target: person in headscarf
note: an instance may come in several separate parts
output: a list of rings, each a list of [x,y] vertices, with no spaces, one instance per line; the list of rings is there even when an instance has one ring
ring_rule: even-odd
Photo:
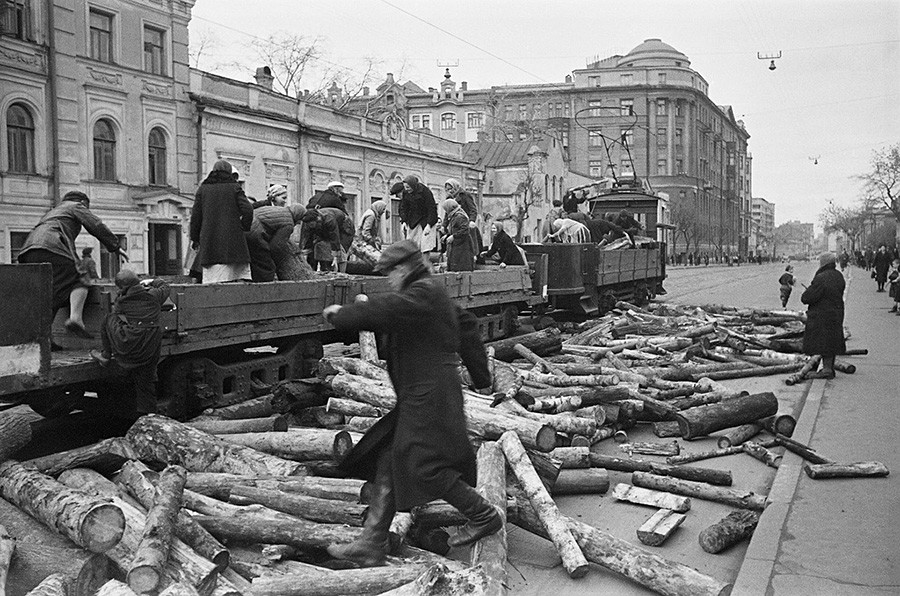
[[[430,189],[419,181],[418,177],[409,174],[402,182],[404,189],[399,208],[399,217],[405,228],[405,238],[418,242],[423,253],[427,253],[435,249],[435,239],[433,231],[438,219],[437,206],[433,194]]]
[[[286,252],[290,252],[286,246],[290,243],[290,237],[296,225],[300,224],[305,213],[305,208],[299,205],[293,205],[289,207],[279,206],[267,206],[254,210],[254,216],[250,231],[246,233],[246,239],[251,258],[251,264],[252,282],[265,282],[274,281],[279,277],[275,255]]]
[[[836,355],[845,353],[846,346],[843,328],[844,310],[843,294],[845,287],[844,277],[836,268],[836,257],[832,252],[825,252],[819,258],[820,265],[810,285],[801,296],[801,303],[808,305],[807,318],[803,340],[803,353],[810,355],[821,355],[822,369],[816,372],[808,374],[806,378],[816,378],[831,379],[835,377],[834,364]]]
[[[447,271],[474,271],[475,251],[475,246],[469,231],[469,218],[459,205],[454,199],[446,199],[442,204],[446,229],[445,243],[447,248]]]
[[[288,194],[287,188],[283,185],[279,184],[270,184],[267,190],[267,196],[266,200],[253,202],[253,208],[256,209],[266,206],[272,206],[283,207],[287,204]]]
[[[554,221],[552,225],[553,232],[544,239],[544,242],[581,243],[591,243],[590,232],[586,226],[572,219],[565,218]]]
[[[481,233],[477,226],[478,209],[475,200],[471,194],[462,189],[460,182],[455,179],[451,178],[445,181],[444,187],[448,198],[454,199],[468,216],[470,229],[476,252],[477,253],[483,251],[483,243]]]
[[[510,236],[505,232],[503,224],[498,221],[494,221],[491,226],[492,238],[492,243],[489,250],[481,253],[480,258],[485,262],[492,261],[504,265],[525,265],[519,248]]]
[[[375,200],[371,205],[364,213],[359,227],[357,231],[357,238],[363,242],[380,251],[382,242],[380,235],[381,223],[383,217],[389,217],[389,213],[387,213],[387,203],[383,200]]]

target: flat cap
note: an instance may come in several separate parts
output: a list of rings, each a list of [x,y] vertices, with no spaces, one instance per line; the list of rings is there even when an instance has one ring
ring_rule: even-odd
[[[416,257],[421,258],[421,252],[419,246],[411,240],[406,239],[390,245],[383,250],[380,257],[375,265],[374,270],[380,272],[385,272],[399,264],[412,259]]]

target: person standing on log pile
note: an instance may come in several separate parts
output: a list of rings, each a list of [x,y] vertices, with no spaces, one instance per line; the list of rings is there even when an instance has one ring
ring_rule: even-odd
[[[469,219],[469,229],[475,249],[476,254],[481,252],[484,248],[482,236],[480,231],[477,226],[478,209],[475,201],[471,194],[462,189],[459,181],[451,178],[446,181],[444,187],[447,194],[447,198],[451,198],[455,200],[467,215]]]
[[[780,296],[783,308],[786,306],[792,292],[793,287],[795,284],[795,278],[793,274],[793,265],[787,265],[785,271],[779,279],[780,289]]]
[[[252,282],[270,282],[278,279],[276,262],[273,256],[273,250],[290,243],[290,237],[296,225],[300,224],[306,211],[302,205],[293,205],[289,207],[279,206],[265,206],[254,209],[252,222],[250,231],[246,233],[246,240],[251,259]]]
[[[806,378],[816,378],[831,379],[835,378],[834,365],[836,355],[845,353],[846,347],[843,329],[844,310],[843,295],[845,287],[845,281],[842,274],[836,268],[836,257],[832,252],[825,252],[819,258],[820,266],[811,283],[805,290],[801,297],[801,303],[808,305],[807,318],[803,341],[803,352],[808,355],[822,355],[822,370],[809,374]]]
[[[475,244],[470,233],[469,220],[467,215],[454,199],[446,199],[442,204],[447,235],[444,239],[447,252],[447,271],[473,271],[476,257]]]
[[[136,417],[157,412],[156,395],[157,365],[159,360],[162,332],[159,322],[161,310],[170,293],[170,285],[159,279],[139,281],[137,274],[131,270],[125,269],[116,274],[115,280],[118,296],[102,327],[102,352],[91,351],[90,356],[104,367],[114,363],[124,372],[125,378],[133,384],[134,389]]]
[[[83,309],[91,283],[85,271],[78,267],[79,258],[75,246],[75,240],[83,227],[103,244],[109,252],[128,262],[127,252],[120,245],[119,240],[99,218],[90,211],[90,198],[81,191],[70,191],[65,194],[61,203],[43,216],[35,228],[30,232],[18,257],[18,262],[23,264],[48,263],[52,266],[52,316],[62,307],[69,305],[69,316],[65,322],[65,327],[69,332],[84,338],[93,338],[85,329],[83,319]]]
[[[434,230],[438,220],[437,206],[432,192],[428,187],[420,183],[418,177],[409,174],[402,182],[404,188],[399,208],[399,216],[404,228],[405,238],[418,243],[422,252],[427,254],[435,249],[436,242]]]
[[[394,514],[442,497],[471,520],[448,541],[453,546],[467,545],[499,531],[503,523],[496,509],[473,488],[477,480],[475,456],[468,437],[457,365],[460,356],[476,387],[491,387],[491,377],[475,317],[451,302],[442,284],[436,283],[416,243],[407,239],[385,248],[376,268],[387,274],[393,293],[345,306],[331,305],[322,314],[338,330],[351,331],[370,330],[378,334],[387,358],[389,374],[397,395],[397,406],[374,425],[339,465],[346,473],[375,482],[362,535],[350,544],[328,546],[331,556],[365,566],[383,566],[388,549],[388,531]]]
[[[190,238],[193,248],[199,251],[199,257],[202,268],[202,283],[207,284],[243,280],[252,281],[249,252],[243,232],[249,231],[253,220],[253,207],[232,175],[232,165],[224,159],[214,163],[213,169],[197,190],[190,222]]]
[[[887,274],[891,260],[890,256],[887,252],[885,245],[881,245],[875,254],[873,260],[873,266],[875,273],[875,278],[877,285],[877,292],[885,292],[884,288],[887,278]]]

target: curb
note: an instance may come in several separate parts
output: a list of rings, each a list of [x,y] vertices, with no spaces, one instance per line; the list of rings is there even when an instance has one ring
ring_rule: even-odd
[[[753,535],[735,581],[732,596],[757,596],[768,593],[774,571],[775,561],[780,549],[781,539],[802,472],[804,460],[799,456],[789,451],[785,450],[781,465],[776,473],[768,498],[770,503],[766,508]],[[808,445],[815,428],[825,391],[826,380],[818,379],[813,381],[802,403],[800,416],[792,438],[800,442]]]

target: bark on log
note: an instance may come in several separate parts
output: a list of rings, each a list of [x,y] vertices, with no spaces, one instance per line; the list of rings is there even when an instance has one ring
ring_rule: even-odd
[[[198,592],[194,587],[187,584],[179,583],[173,583],[164,590],[160,592],[159,596],[199,596]]]
[[[653,431],[654,435],[660,438],[681,437],[681,432],[677,421],[664,421],[662,422],[656,422],[652,423]]]
[[[570,576],[574,578],[584,577],[588,570],[588,564],[566,523],[552,498],[543,485],[527,457],[524,447],[516,434],[512,432],[506,432],[501,436],[499,443],[514,473],[560,554],[564,567]]]
[[[280,382],[274,386],[271,399],[272,409],[279,414],[284,414],[301,411],[306,408],[311,407],[325,405],[327,398],[323,393],[321,383],[318,379],[293,379]]]
[[[620,444],[620,449],[624,452],[630,455],[635,453],[645,455],[658,455],[672,456],[680,454],[680,447],[676,440],[669,443],[638,442],[626,443]]]
[[[412,582],[403,585],[388,591],[382,592],[380,596],[456,596],[506,593],[505,588],[501,588],[502,592],[496,591],[485,571],[484,566],[474,566],[463,570],[451,571],[444,565],[439,564],[431,566]]]
[[[778,407],[778,400],[771,391],[723,401],[715,404],[696,407],[681,411],[676,416],[682,431],[682,438],[691,439],[707,435],[715,431],[742,425],[777,413]]]
[[[818,367],[822,356],[816,355],[809,358],[809,360],[796,372],[790,375],[785,379],[785,383],[790,386],[802,382],[808,373],[815,371]]]
[[[137,592],[144,593],[156,590],[162,578],[164,567],[168,558],[181,505],[182,495],[187,473],[181,466],[169,466],[161,472],[153,505],[149,508],[142,536],[127,575],[128,585]]]
[[[247,511],[245,507],[227,516],[200,515],[195,518],[200,524],[214,535],[222,539],[254,543],[285,544],[303,549],[322,549],[331,544],[348,543],[360,536],[361,529],[342,525],[316,523],[282,514],[278,517]]]
[[[27,466],[31,467],[44,474],[55,477],[65,470],[73,468],[85,467],[97,470],[102,473],[107,473],[115,471],[126,461],[130,459],[137,459],[138,455],[130,444],[122,438],[117,437],[103,440],[95,444],[49,455],[24,462]]]
[[[522,370],[520,373],[524,379],[548,385],[552,387],[605,387],[618,385],[620,378],[618,373],[611,374],[576,376],[567,376],[561,377],[542,373],[538,373],[526,370]]]
[[[468,522],[468,519],[454,507],[445,501],[441,500],[436,500],[413,508],[411,512],[415,526],[427,530],[439,527],[446,527],[463,525]]]
[[[140,417],[129,430],[126,437],[142,460],[179,465],[192,472],[222,472],[239,474],[284,476],[300,473],[303,468],[297,463],[279,458],[228,442],[163,416],[150,414]]]
[[[603,494],[607,492],[610,484],[608,471],[600,468],[588,468],[584,469],[573,469],[561,470],[555,484],[550,491],[553,496],[580,494]]]
[[[717,444],[720,449],[723,449],[734,446],[739,446],[751,439],[761,432],[762,428],[758,423],[749,423],[733,428],[725,435],[717,439]]]
[[[712,554],[716,554],[742,541],[751,537],[759,521],[761,513],[754,511],[744,511],[732,511],[725,518],[701,531],[699,535],[699,544],[704,551]]]
[[[345,421],[344,415],[340,413],[327,411],[326,406],[316,406],[306,409],[303,413],[305,416],[301,419],[305,421],[307,416],[313,419],[315,427],[319,427],[332,429],[343,425]],[[313,425],[302,422],[296,426],[302,427],[313,426]]]
[[[506,431],[511,430],[515,432],[523,444],[529,448],[542,452],[548,452],[556,447],[556,431],[551,427],[536,421],[509,414],[477,404],[474,400],[467,399],[465,403],[465,410],[468,428],[470,432],[489,440],[497,440]]]
[[[558,447],[548,454],[550,457],[559,461],[562,469],[568,469],[591,468],[590,452],[588,447]]]
[[[285,433],[249,433],[222,435],[217,438],[231,443],[280,457],[299,461],[331,459],[338,462],[351,450],[354,443],[348,431],[311,428],[292,428]]]
[[[257,418],[266,418],[276,413],[271,402],[273,397],[270,393],[262,396],[232,405],[223,407],[204,410],[194,421],[202,421],[214,419],[225,420],[231,420]]]
[[[0,461],[4,461],[8,459],[21,449],[30,443],[32,436],[32,431],[31,424],[35,421],[33,415],[24,413],[18,414],[7,414],[0,415]]]
[[[494,348],[494,358],[507,362],[511,362],[519,356],[514,349],[515,344],[520,344],[526,347],[539,356],[546,356],[560,351],[562,343],[559,330],[551,327],[544,330],[519,336],[512,338],[486,343],[485,348]]]
[[[185,511],[179,511],[175,531],[177,537],[203,557],[213,562],[219,570],[226,568],[229,562],[229,551],[218,541],[197,523]],[[116,478],[116,482],[127,490],[145,509],[149,510],[152,506],[157,494],[155,483],[158,482],[158,474],[136,460],[126,463]]]
[[[643,488],[622,483],[618,483],[613,490],[612,496],[617,500],[664,509],[668,509],[677,512],[682,513],[691,509],[691,502],[690,498],[676,495],[665,492]]]
[[[371,429],[380,418],[354,416],[345,419],[345,423],[342,429],[351,432],[364,433]]]
[[[721,486],[731,486],[733,482],[731,472],[727,470],[720,470],[687,466],[676,466],[643,460],[618,458],[591,453],[592,466],[613,470],[627,472],[646,472]]]
[[[231,491],[229,502],[238,505],[246,505],[257,504],[314,522],[333,524],[343,524],[362,527],[368,506],[341,501],[324,499],[298,494],[292,494],[275,490],[246,486],[235,486]]]
[[[591,436],[596,432],[598,425],[595,420],[579,417],[569,414],[551,415],[528,411],[515,400],[506,400],[497,405],[496,411],[531,420],[548,426],[561,433]],[[472,401],[473,405],[478,406],[478,402]]]
[[[344,373],[363,377],[372,380],[378,381],[390,387],[390,380],[388,371],[374,363],[358,358],[331,356],[319,359],[318,374],[323,379],[327,377]]]
[[[138,596],[136,592],[125,583],[115,579],[111,579],[101,586],[99,590],[96,592],[96,596]]]
[[[604,404],[609,404],[624,399],[628,399],[631,395],[628,387],[622,386],[610,386],[608,387],[597,387],[583,388],[579,395],[582,401],[582,407]]]
[[[697,325],[681,331],[675,334],[674,337],[694,338],[713,333],[718,329],[718,323],[712,323]]]
[[[495,399],[503,399],[508,400],[515,399],[517,395],[522,388],[523,380],[521,376],[515,369],[504,362],[491,358],[490,361],[493,366],[493,390],[496,392]]]
[[[11,460],[0,464],[0,495],[49,527],[55,529],[79,545],[93,552],[103,553],[113,548],[122,537],[125,526],[125,519],[122,511],[109,500],[88,495],[70,489],[49,477]]]
[[[721,380],[773,375],[793,372],[801,368],[802,363],[795,362],[773,366],[766,366],[748,369],[743,369],[723,371],[697,375],[692,375],[692,380],[697,381],[701,378],[706,377],[715,380]]]
[[[497,442],[485,443],[479,448],[477,456],[477,485],[479,493],[493,506],[498,509],[504,523],[499,531],[476,542],[472,549],[471,560],[472,565],[482,567],[486,583],[483,593],[487,596],[503,596],[506,592],[507,572],[506,574],[507,558],[506,505],[507,501],[506,486],[506,465],[503,452]]]
[[[15,551],[16,541],[15,537],[10,534],[7,528],[0,523],[0,596],[6,596],[6,584],[12,558]]]
[[[43,580],[33,589],[26,594],[26,596],[68,596],[66,586],[66,578],[61,574],[55,573],[48,576]]]
[[[783,456],[774,453],[756,442],[752,441],[748,441],[740,445],[744,452],[769,466],[777,469],[780,465]]]
[[[207,433],[215,435],[257,432],[269,432],[273,431],[282,432],[288,430],[288,420],[282,415],[274,415],[264,418],[209,420],[203,420],[187,422],[187,425]]]
[[[667,458],[667,463],[671,465],[676,465],[731,455],[744,452],[741,446],[731,446],[707,451],[687,453]]]
[[[269,245],[272,258],[275,264],[277,277],[281,281],[289,280],[299,281],[312,279],[316,276],[305,257],[300,254],[300,248],[297,243],[291,242],[277,235]]]
[[[741,491],[714,486],[703,483],[677,479],[644,472],[633,472],[632,477],[632,483],[636,486],[714,501],[740,508],[763,511],[768,503],[765,497],[751,492]]]
[[[528,406],[528,411],[543,413],[559,413],[573,411],[582,407],[582,398],[577,395],[572,396],[567,396],[547,398],[536,399],[532,405]]]
[[[836,361],[833,363],[833,367],[836,371],[847,374],[853,374],[857,371],[855,365]]]
[[[668,538],[683,522],[687,517],[683,514],[674,512],[667,509],[660,509],[643,524],[637,531],[638,539],[644,544],[650,546],[661,546]]]
[[[763,429],[774,435],[779,434],[787,437],[791,437],[796,427],[797,421],[792,415],[786,414],[781,414],[762,419],[757,422]]]
[[[689,397],[693,395],[697,392],[696,387],[680,387],[673,389],[660,391],[656,396],[657,399],[662,400],[670,400],[681,397]]]
[[[396,405],[396,394],[391,386],[378,384],[378,382],[360,376],[344,373],[334,376],[328,383],[337,396],[365,403],[387,411],[393,409]]]
[[[387,413],[385,410],[358,401],[338,398],[329,398],[325,406],[327,412],[331,412],[348,416],[376,417],[380,417]]]
[[[355,479],[340,479],[309,476],[294,477],[253,476],[213,473],[189,472],[186,485],[187,489],[221,500],[227,501],[232,489],[237,486],[252,486],[272,490],[277,490],[320,498],[345,501],[352,503],[361,503],[361,490],[366,481]]]
[[[566,518],[569,527],[587,559],[663,596],[723,596],[730,592],[731,585],[717,580],[683,564],[671,561],[598,529],[570,518]],[[526,530],[544,538],[548,537],[546,531],[525,497],[517,493],[517,507],[511,509],[510,521]]]
[[[252,581],[252,596],[333,596],[337,594],[378,594],[411,582],[429,568],[423,562],[382,567],[334,571],[330,574],[310,573],[295,573],[278,577],[260,577]]]
[[[812,464],[827,464],[836,463],[831,460],[820,455],[809,447],[790,438],[777,433],[774,437],[775,443],[783,446],[789,451],[793,452]]]
[[[558,376],[568,376],[562,370],[555,365],[542,358],[525,346],[520,343],[515,343],[513,348],[519,355],[529,362],[541,368],[544,372]]]
[[[889,470],[883,463],[874,461],[850,463],[804,464],[804,470],[811,479],[845,478],[868,477],[880,477],[889,475]]]

